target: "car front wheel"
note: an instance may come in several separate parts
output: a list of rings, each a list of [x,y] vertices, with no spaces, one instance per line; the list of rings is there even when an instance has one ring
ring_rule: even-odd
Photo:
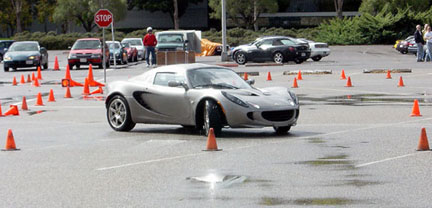
[[[9,67],[4,66],[4,71],[7,72],[9,71]]]
[[[282,64],[284,60],[284,57],[282,53],[280,52],[276,52],[273,56],[273,60],[275,63]]]
[[[242,65],[246,63],[246,55],[242,52],[237,52],[235,55],[235,59],[236,63]]]
[[[221,133],[222,126],[221,119],[221,115],[218,106],[214,101],[208,100],[205,102],[204,117],[204,127],[205,135],[208,136],[211,127],[212,128],[213,128],[215,136],[219,136]]]
[[[107,114],[107,118],[110,125],[114,130],[119,131],[129,131],[134,128],[136,124],[132,121],[131,116],[130,110],[128,104],[126,100],[123,96],[117,95],[110,99],[110,100],[108,104]]]
[[[280,135],[284,134],[288,134],[286,133],[290,130],[291,126],[284,126],[280,127],[273,127],[276,133],[276,134]]]
[[[315,61],[319,61],[323,58],[320,56],[316,56],[311,58],[313,59],[311,60]]]

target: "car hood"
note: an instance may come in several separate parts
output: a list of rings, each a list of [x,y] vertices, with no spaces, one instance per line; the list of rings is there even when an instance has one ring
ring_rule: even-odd
[[[241,49],[243,50],[247,50],[256,48],[256,46],[255,45],[251,45],[245,44],[246,45],[241,45],[234,48],[233,51]]]
[[[29,56],[39,56],[41,55],[40,52],[36,51],[14,51],[12,52],[6,52],[8,53],[4,54],[13,58],[27,58]]]
[[[78,50],[71,50],[70,53],[74,54],[78,53],[87,54],[91,54],[102,53],[101,49],[80,49]]]
[[[287,88],[281,87],[271,87],[265,88],[260,89],[256,88],[248,89],[222,90],[232,95],[253,106],[257,105],[261,108],[268,108],[278,106],[292,106],[293,101],[291,97],[288,92]]]

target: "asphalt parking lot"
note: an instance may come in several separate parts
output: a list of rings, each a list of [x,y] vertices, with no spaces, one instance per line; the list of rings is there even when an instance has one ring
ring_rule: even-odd
[[[282,75],[285,71],[331,70],[331,74],[303,74],[303,80],[298,81],[299,88],[291,88],[299,97],[301,106],[299,122],[286,136],[276,136],[272,128],[244,129],[223,129],[223,136],[217,138],[218,145],[223,151],[211,152],[204,151],[207,138],[197,132],[173,125],[155,125],[139,124],[130,132],[116,132],[111,129],[106,120],[103,94],[86,99],[81,95],[83,88],[71,87],[72,98],[64,98],[65,90],[60,84],[65,75],[66,53],[59,51],[49,51],[50,69],[42,71],[41,87],[34,87],[29,84],[11,85],[14,75],[19,82],[21,75],[27,76],[31,71],[0,72],[0,100],[3,113],[8,110],[10,104],[21,104],[22,97],[26,95],[29,111],[21,111],[19,116],[0,117],[0,147],[4,146],[8,128],[12,130],[19,151],[0,152],[1,175],[0,192],[1,197],[0,207],[252,207],[270,206],[291,207],[327,206],[358,207],[430,207],[431,165],[432,155],[430,151],[416,151],[419,140],[421,128],[425,127],[428,133],[432,136],[432,63],[418,63],[413,55],[402,55],[389,46],[333,46],[331,55],[318,62],[308,61],[302,64],[289,63],[283,66],[233,67],[236,72],[258,72],[259,76],[250,76],[256,80],[255,86],[259,88],[273,86],[292,86],[295,75]],[[124,80],[148,70],[143,61],[107,71],[107,81]],[[386,79],[386,73],[362,73],[366,69],[410,69],[412,73],[392,73],[392,79]],[[89,72],[85,69],[71,71],[72,79],[82,82]],[[419,99],[421,117],[410,117],[414,99]],[[197,63],[219,64],[219,57],[197,57]],[[339,79],[342,68],[351,79],[353,87],[345,87],[347,81]],[[96,81],[103,81],[104,75],[103,70],[93,69]],[[44,106],[35,106],[37,92],[42,92]],[[54,56],[58,56],[61,71],[52,71]],[[47,102],[49,89],[54,91],[56,102]],[[397,87],[401,75],[404,81],[405,87]],[[267,81],[267,72],[271,72],[272,81]]]

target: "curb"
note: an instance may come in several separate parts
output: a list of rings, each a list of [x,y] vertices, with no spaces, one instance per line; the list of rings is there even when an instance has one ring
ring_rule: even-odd
[[[389,69],[365,69],[364,68],[363,73],[387,73],[387,72]],[[410,73],[413,71],[410,69],[390,69],[391,74],[392,73]]]
[[[328,74],[332,74],[332,70],[302,70],[301,73],[305,75],[313,74],[318,75]],[[297,75],[299,71],[297,70],[295,71],[285,71],[284,70],[283,75]]]
[[[249,76],[259,76],[259,72],[246,72],[248,75]],[[238,75],[243,76],[245,72],[240,72],[236,72]]]
[[[283,64],[271,63],[258,64],[260,63],[256,64],[246,64],[245,67],[256,67],[271,66],[283,66]]]

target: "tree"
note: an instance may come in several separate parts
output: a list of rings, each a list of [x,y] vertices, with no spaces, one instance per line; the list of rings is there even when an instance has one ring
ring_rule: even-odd
[[[39,22],[44,24],[44,28],[45,32],[49,32],[47,30],[47,22],[53,22],[53,16],[54,10],[56,6],[56,0],[39,0],[39,1],[36,5],[37,13],[37,17]]]
[[[18,33],[23,31],[23,26],[30,24],[32,21],[30,10],[30,6],[28,6],[32,4],[32,1],[30,0],[10,0],[11,5],[13,9],[13,13],[15,14],[16,32],[18,32]],[[30,15],[30,20],[29,18]]]
[[[128,7],[129,10],[135,8],[139,9],[140,10],[144,9],[149,11],[152,12],[160,11],[164,13],[168,13],[169,14],[172,21],[175,29],[179,29],[180,21],[179,19],[183,16],[185,12],[188,7],[189,3],[191,3],[195,4],[199,2],[202,2],[204,0],[129,0]]]
[[[337,13],[337,17],[341,19],[344,17],[342,15],[343,7],[344,0],[334,0],[335,9]]]
[[[57,5],[54,11],[53,18],[54,22],[64,24],[65,22],[72,21],[78,25],[82,25],[86,32],[91,32],[96,26],[94,22],[94,15],[99,9],[104,8],[110,10],[113,14],[115,22],[122,19],[126,16],[127,6],[126,0],[58,0]]]
[[[236,25],[245,27],[249,29],[253,27],[257,32],[258,28],[257,22],[260,15],[265,12],[277,12],[278,8],[277,0],[226,0],[227,17],[235,23]],[[220,19],[221,17],[221,0],[209,0],[209,5],[213,11],[210,15],[211,18]]]

